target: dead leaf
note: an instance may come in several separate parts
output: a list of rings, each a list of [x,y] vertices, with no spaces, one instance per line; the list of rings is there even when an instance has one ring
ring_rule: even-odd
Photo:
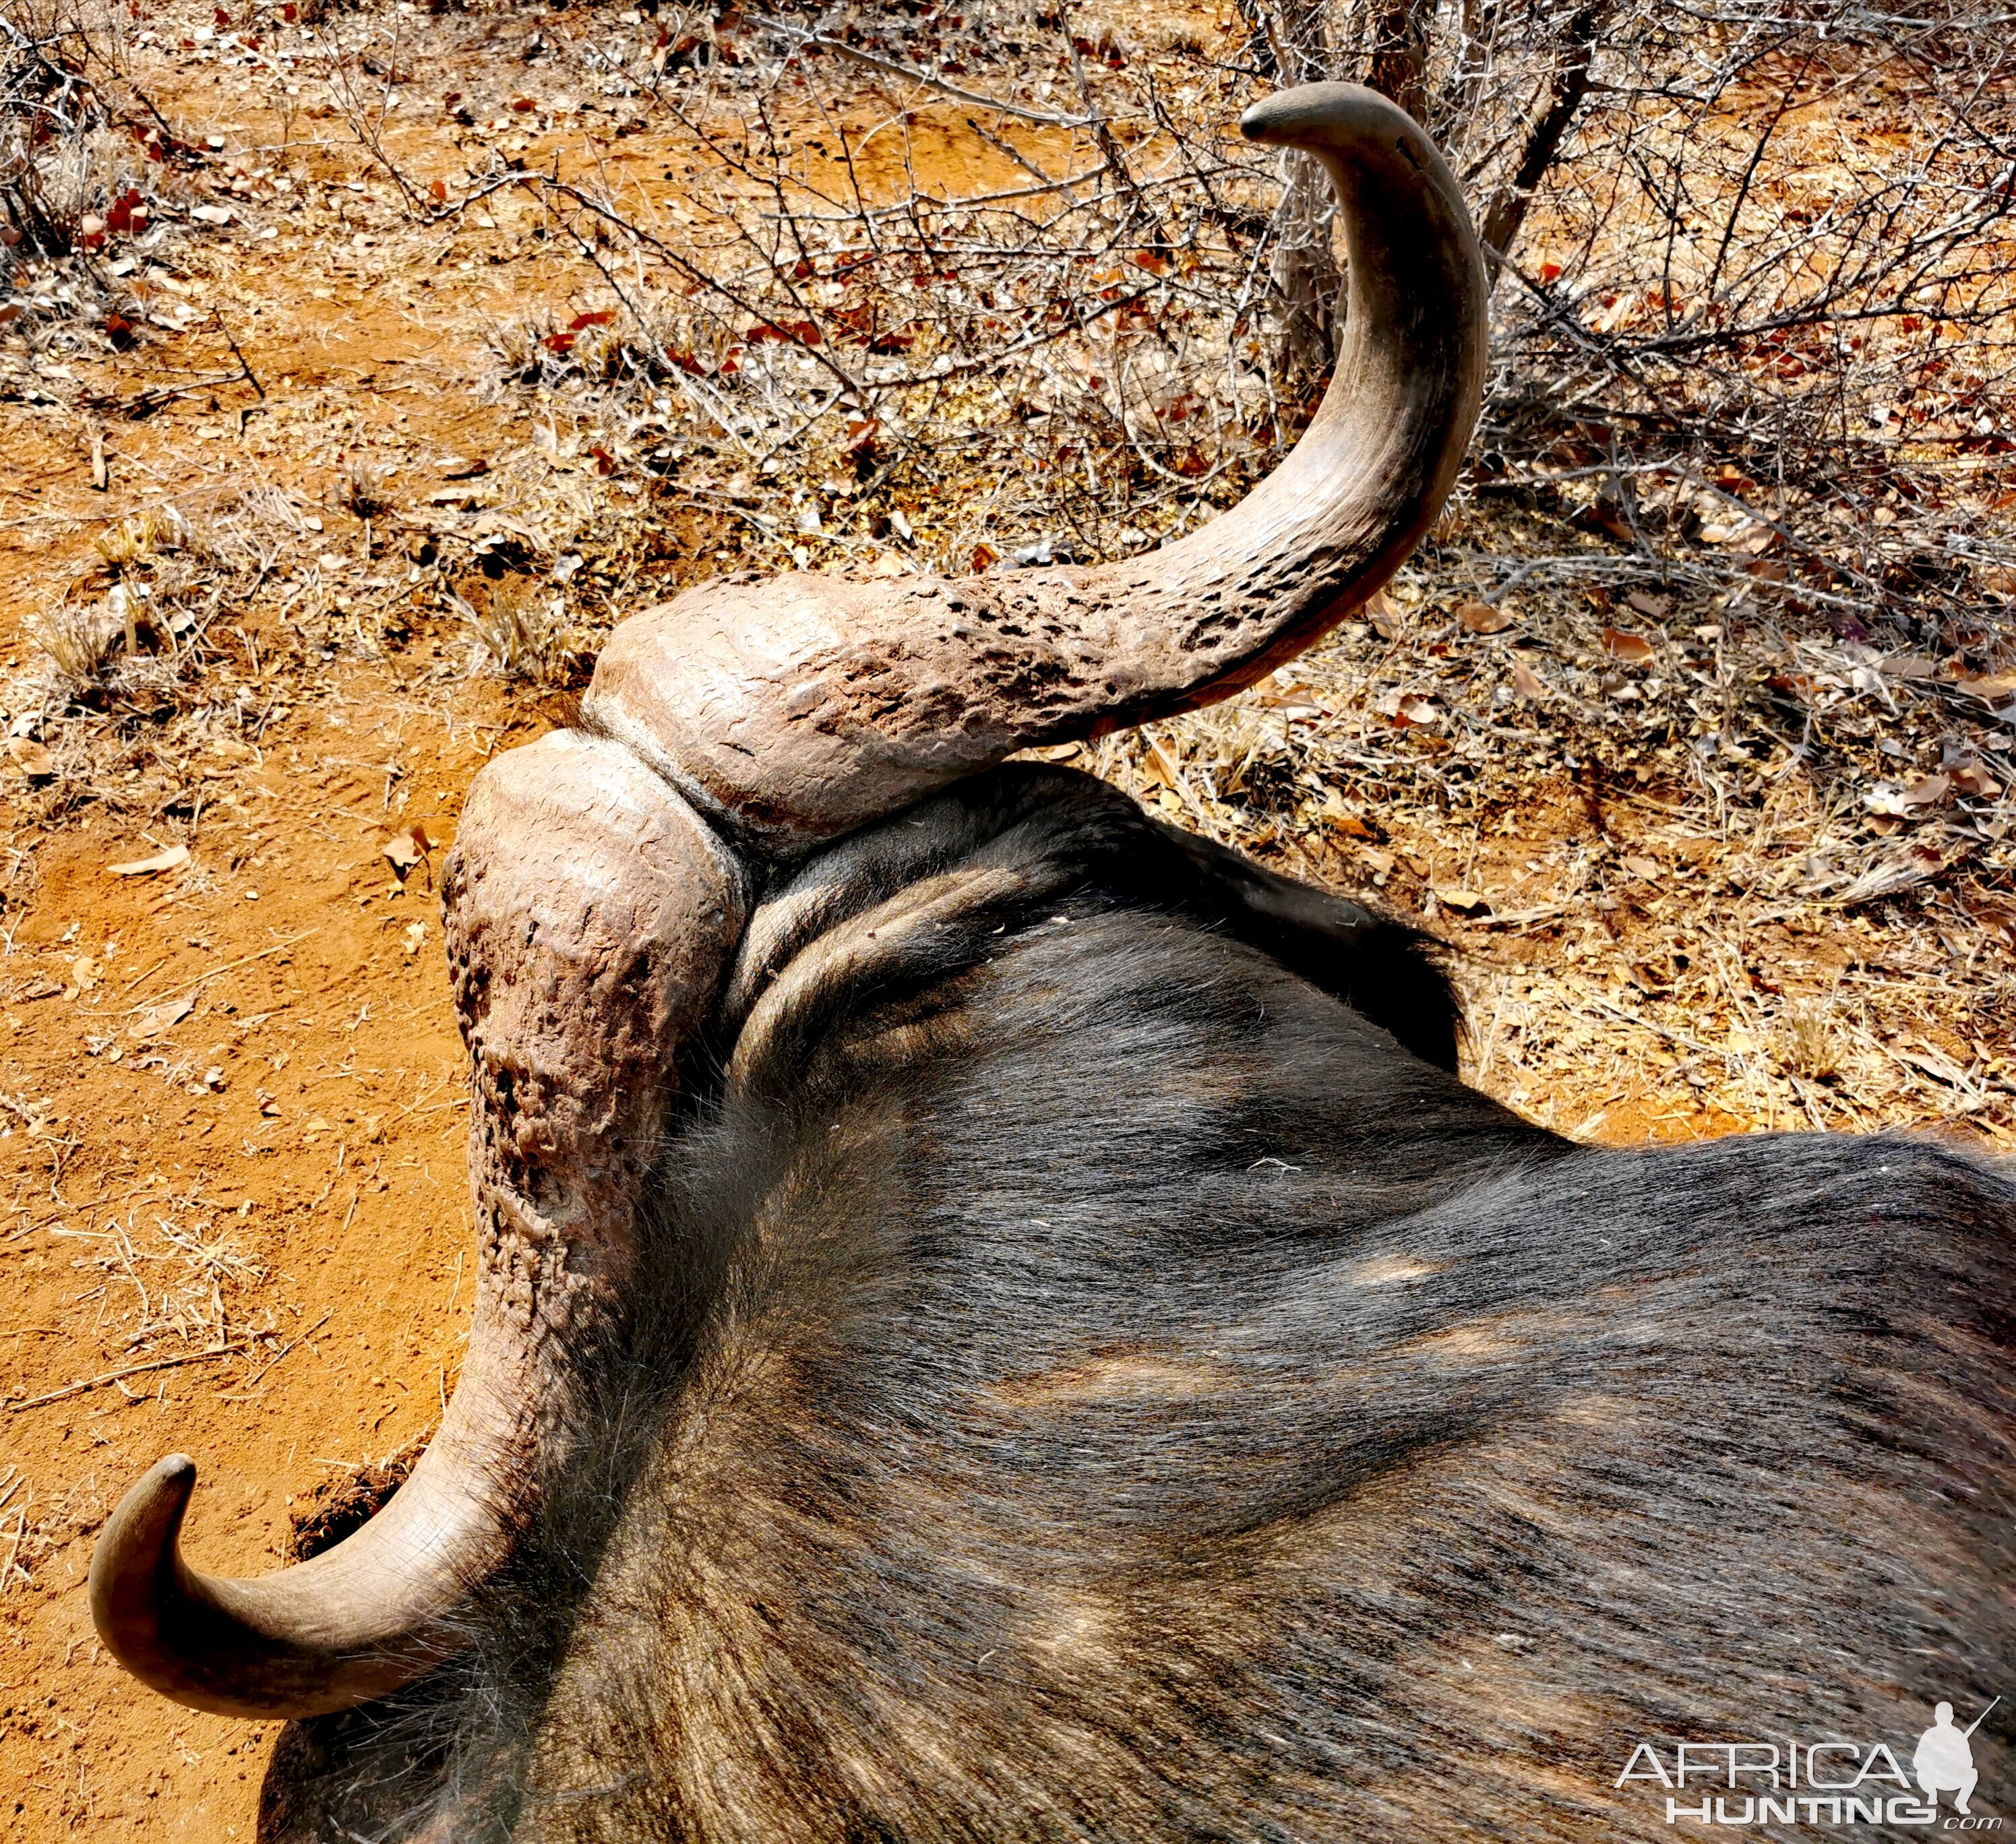
[[[1654,621],[1663,620],[1670,610],[1672,598],[1641,590],[1632,590],[1625,597],[1628,605],[1636,611]]]
[[[1514,688],[1520,697],[1537,700],[1547,696],[1548,687],[1535,672],[1530,668],[1523,659],[1514,659],[1512,675]]]
[[[1179,788],[1179,781],[1176,766],[1164,750],[1159,740],[1150,738],[1147,744],[1143,768],[1144,778],[1152,784],[1175,791]]]
[[[99,963],[89,956],[81,956],[73,960],[69,969],[72,985],[79,992],[91,990],[97,984],[99,973]]]
[[[1997,798],[2002,791],[2000,785],[1979,766],[1970,765],[1950,771],[1950,779],[1955,790],[1970,797],[1991,800]]]
[[[1463,888],[1435,885],[1431,891],[1439,904],[1444,907],[1466,913],[1489,909],[1489,899],[1481,893]]]
[[[1314,715],[1325,715],[1327,709],[1320,696],[1312,687],[1298,683],[1270,690],[1260,697],[1258,701],[1265,708],[1289,711],[1301,710]]]
[[[1654,650],[1651,643],[1639,635],[1604,626],[1601,632],[1601,639],[1605,651],[1613,657],[1625,663],[1641,663],[1651,658]]]
[[[1369,841],[1377,837],[1370,827],[1347,805],[1334,788],[1326,789],[1320,811],[1323,819],[1345,837]]]
[[[432,843],[422,825],[417,824],[397,834],[382,848],[382,855],[390,862],[401,880],[413,866],[421,863],[431,850]]]
[[[480,457],[470,459],[450,457],[443,460],[440,466],[440,477],[445,480],[455,481],[473,479],[486,474],[490,471],[490,464],[486,459]]]
[[[425,941],[427,931],[425,922],[417,920],[408,924],[404,932],[403,945],[405,953],[409,957],[416,954]]]
[[[138,1014],[128,1030],[135,1039],[148,1039],[157,1036],[188,1015],[194,1006],[193,995],[183,995],[162,1000]]]
[[[1381,637],[1389,641],[1399,636],[1405,619],[1399,607],[1384,591],[1381,589],[1365,606],[1366,614]]]
[[[1480,601],[1468,601],[1460,605],[1455,611],[1456,619],[1466,630],[1480,636],[1499,633],[1516,625],[1517,618],[1506,610]]]
[[[535,550],[542,552],[548,549],[544,540],[530,526],[502,513],[492,510],[481,513],[470,535],[476,541],[500,536],[516,537]]]
[[[1442,715],[1432,699],[1393,689],[1382,694],[1373,704],[1376,713],[1387,717],[1402,727],[1431,726]]]
[[[48,779],[56,773],[54,759],[45,745],[24,737],[9,739],[7,752],[17,768],[31,780]]]
[[[1646,881],[1654,881],[1660,876],[1660,866],[1655,863],[1641,856],[1625,855],[1621,861],[1623,867],[1634,876]]]
[[[1618,501],[1600,495],[1593,505],[1576,513],[1573,522],[1583,529],[1601,533],[1627,546],[1635,544],[1637,537]]]
[[[178,845],[163,850],[148,858],[113,865],[109,867],[111,874],[124,877],[156,874],[177,869],[189,862],[190,855],[186,845]]]
[[[1993,704],[2016,693],[2016,673],[1965,676],[1955,680],[1956,689],[1968,695]]]
[[[1936,805],[1946,798],[1952,785],[1950,778],[1944,773],[1935,773],[1918,778],[1903,790],[1901,798],[1903,804],[1910,808]]]
[[[1397,861],[1394,855],[1371,845],[1361,844],[1359,848],[1361,855],[1376,876],[1383,877],[1391,873]]]

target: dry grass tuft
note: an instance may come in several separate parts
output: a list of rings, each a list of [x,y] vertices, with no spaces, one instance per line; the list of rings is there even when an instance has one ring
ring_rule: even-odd
[[[201,555],[204,549],[190,520],[171,503],[124,520],[93,539],[94,546],[110,571],[121,576],[156,564],[170,555],[184,553]]]
[[[529,590],[489,596],[481,607],[450,592],[452,602],[474,641],[477,665],[485,664],[504,677],[539,683],[549,680],[561,636],[563,611],[553,604],[538,601]]]
[[[1837,1071],[1832,1028],[1834,1004],[1830,999],[1814,999],[1788,1004],[1781,1016],[1785,1041],[1784,1060],[1791,1070],[1808,1080],[1821,1081],[1831,1078]]]
[[[19,1467],[9,1464],[0,1468],[0,1598],[37,1583],[37,1568],[45,1559],[101,1525],[110,1507],[94,1477],[75,1483],[36,1511],[38,1502]]]
[[[99,682],[124,643],[127,623],[106,603],[86,605],[64,604],[44,615],[31,629],[33,643],[54,666],[59,685],[67,691],[81,692]]]
[[[362,520],[383,517],[394,505],[387,492],[389,470],[361,457],[355,460],[337,482],[333,496],[335,505]]]

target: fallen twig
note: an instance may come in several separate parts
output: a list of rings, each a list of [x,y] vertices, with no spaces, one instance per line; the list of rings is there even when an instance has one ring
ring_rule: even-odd
[[[252,1348],[249,1341],[236,1342],[142,1363],[91,1378],[77,1380],[57,1389],[33,1398],[7,1400],[5,1406],[13,1413],[46,1405],[118,1381],[132,1375],[167,1369],[242,1352]]]
[[[263,402],[266,393],[221,314],[213,308],[213,318],[239,362],[245,381],[250,384]]]
[[[268,1363],[246,1382],[243,1391],[250,1392],[296,1347],[304,1342],[332,1316],[331,1312],[325,1312],[322,1316],[304,1332],[299,1334],[281,1349]]]
[[[183,396],[215,390],[220,386],[250,381],[263,398],[264,393],[247,367],[243,373],[226,372],[199,379],[189,384],[171,387],[151,387],[125,398],[116,392],[90,392],[80,394],[79,406],[98,411],[116,411],[128,417],[143,416]]]
[[[188,981],[128,1010],[128,1016],[150,1007],[228,972],[282,951],[319,932],[311,928],[257,952],[205,971]]]

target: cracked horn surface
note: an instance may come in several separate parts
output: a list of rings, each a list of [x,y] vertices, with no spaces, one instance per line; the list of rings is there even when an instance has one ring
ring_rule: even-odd
[[[731,831],[784,857],[862,826],[1028,747],[1082,738],[1201,705],[1240,689],[1300,652],[1388,578],[1434,520],[1453,487],[1481,402],[1486,357],[1486,290],[1481,256],[1456,183],[1420,128],[1388,100],[1356,85],[1323,83],[1283,92],[1253,106],[1240,124],[1250,139],[1307,150],[1326,167],[1338,196],[1348,254],[1345,333],[1319,412],[1291,454],[1236,507],[1151,554],[1103,565],[999,571],[979,578],[851,581],[808,572],[703,584],[621,625],[602,654],[584,708]]]

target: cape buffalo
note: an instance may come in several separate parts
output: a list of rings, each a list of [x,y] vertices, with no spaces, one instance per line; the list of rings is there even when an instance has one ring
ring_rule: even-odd
[[[1636,1153],[1566,1143],[1457,1081],[1455,1011],[1431,946],[1394,924],[1157,824],[1095,780],[1010,755],[1205,703],[1280,664],[1389,576],[1443,502],[1476,415],[1484,355],[1484,273],[1454,182],[1413,123],[1366,90],[1319,85],[1258,105],[1246,132],[1315,153],[1337,183],[1350,247],[1345,344],[1327,402],[1301,445],[1239,509],[1148,558],[956,582],[794,578],[707,585],[617,630],[574,727],[499,759],[472,788],[446,889],[455,992],[473,1066],[472,1166],[483,1279],[463,1383],[424,1460],[378,1517],[325,1554],[260,1580],[204,1576],[178,1550],[193,1465],[165,1459],[121,1503],[93,1560],[93,1610],[106,1644],[146,1682],[199,1709],[297,1717],[268,1777],[263,1835],[273,1840],[1597,1839],[1737,1824],[1790,1837],[1839,1824],[1899,1836],[1949,1818],[1935,1780],[1993,1806],[2011,1767],[2003,1730],[1975,1722],[2014,1657],[2010,1170],[1920,1142],[1783,1136]]]

